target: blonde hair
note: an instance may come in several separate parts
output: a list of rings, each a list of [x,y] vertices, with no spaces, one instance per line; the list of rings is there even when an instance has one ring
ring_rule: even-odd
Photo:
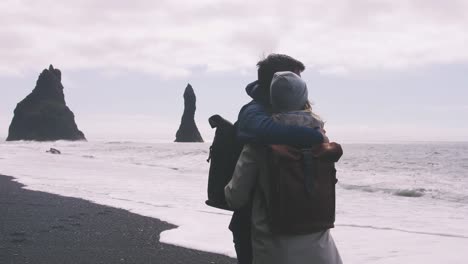
[[[325,122],[321,117],[322,116],[320,116],[313,111],[312,108],[313,103],[309,100],[308,100],[305,105],[304,108],[305,111],[310,111],[311,115],[316,119],[320,121],[324,126]]]

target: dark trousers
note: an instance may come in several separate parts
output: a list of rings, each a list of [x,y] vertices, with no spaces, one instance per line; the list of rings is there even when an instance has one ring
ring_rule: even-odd
[[[236,252],[237,258],[239,264],[252,264],[252,252],[251,229],[251,207],[249,206],[240,210],[234,211],[229,228],[233,234],[233,240]]]

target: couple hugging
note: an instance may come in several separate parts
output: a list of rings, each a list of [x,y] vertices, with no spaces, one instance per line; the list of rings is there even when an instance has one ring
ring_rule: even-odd
[[[305,176],[298,176],[304,178],[294,182],[290,179],[283,180],[279,178],[281,173],[291,175],[306,175],[307,168],[320,172],[316,165],[307,166],[307,153],[301,149],[318,149],[323,145],[330,145],[325,135],[324,124],[320,117],[313,112],[309,103],[307,86],[300,76],[305,67],[301,62],[287,55],[272,54],[258,63],[258,80],[248,85],[246,91],[253,100],[240,110],[237,124],[236,137],[244,146],[236,165],[232,178],[224,190],[226,202],[234,211],[229,228],[232,234],[239,264],[297,264],[301,263],[340,264],[342,261],[329,230],[334,224],[334,186],[336,178],[331,181],[310,180]],[[272,153],[276,153],[276,161],[280,161],[282,156],[289,156],[293,161],[280,168],[272,169],[271,162]],[[283,188],[297,189],[297,193],[282,195],[277,192]],[[312,205],[307,201],[312,197],[326,197]],[[335,172],[333,163],[327,167]],[[314,158],[321,151],[315,151]],[[324,211],[328,216],[321,217]]]

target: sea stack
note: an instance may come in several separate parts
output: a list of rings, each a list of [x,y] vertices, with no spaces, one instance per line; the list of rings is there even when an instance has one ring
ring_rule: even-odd
[[[175,142],[204,142],[196,125],[194,119],[196,108],[196,97],[192,87],[189,83],[185,89],[184,96],[184,110],[180,126],[176,134],[176,138]]]
[[[9,133],[7,141],[24,140],[46,141],[65,140],[85,140],[85,136],[78,128],[76,124],[73,112],[66,106],[63,89],[64,88],[61,82],[61,71],[50,65],[48,69],[44,69],[37,80],[36,86],[32,92],[24,99],[19,103],[14,111],[14,116],[9,128]]]

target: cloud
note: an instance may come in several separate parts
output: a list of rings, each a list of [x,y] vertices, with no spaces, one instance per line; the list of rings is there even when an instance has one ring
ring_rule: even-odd
[[[377,0],[291,1],[266,1],[245,2],[229,0],[218,1],[213,0],[193,1],[108,0],[60,1],[5,0],[0,3],[0,41],[3,47],[0,51],[0,74],[19,74],[40,69],[52,63],[63,69],[98,69],[106,71],[137,71],[156,74],[162,77],[178,77],[190,75],[193,68],[204,68],[208,71],[232,71],[243,72],[254,69],[256,61],[269,52],[287,53],[305,62],[308,67],[326,74],[343,74],[358,71],[390,69],[398,70],[436,64],[448,64],[468,61],[468,34],[467,1],[410,0],[406,1]]]

